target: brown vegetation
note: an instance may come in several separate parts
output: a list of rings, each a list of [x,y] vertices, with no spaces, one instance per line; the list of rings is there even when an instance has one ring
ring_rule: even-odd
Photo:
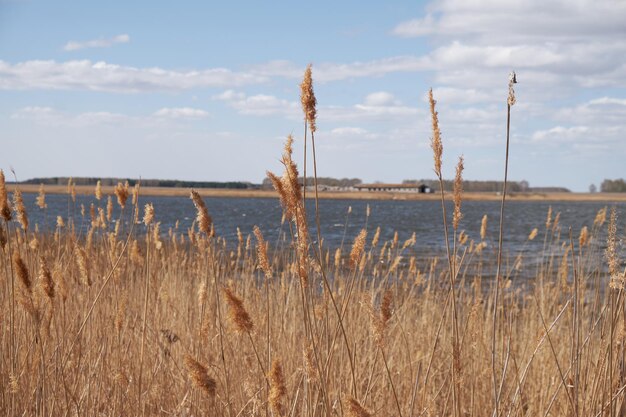
[[[10,205],[0,170],[0,185],[0,287],[0,409],[10,416],[138,415],[295,416],[519,416],[558,415],[584,416],[623,415],[626,410],[626,323],[624,276],[619,259],[616,212],[604,210],[576,236],[562,228],[557,214],[549,213],[544,228],[531,231],[528,239],[543,238],[543,253],[528,267],[524,252],[503,257],[497,281],[487,273],[499,265],[496,236],[487,235],[487,217],[476,241],[457,229],[464,194],[456,188],[451,244],[446,259],[416,259],[405,255],[406,248],[424,243],[417,239],[381,241],[374,225],[359,232],[349,253],[328,250],[319,238],[313,246],[291,149],[290,139],[283,154],[284,174],[271,176],[281,198],[289,232],[273,248],[255,228],[256,248],[245,235],[230,243],[214,233],[202,190],[190,193],[198,212],[191,229],[159,232],[159,213],[148,203],[141,223],[135,191],[131,210],[122,211],[118,220],[104,215],[115,192],[119,206],[125,206],[129,189],[100,187],[93,209],[77,218],[58,218],[56,230],[45,233],[30,225],[18,192]],[[533,280],[520,282],[515,279],[523,267],[533,270]],[[86,234],[79,233],[76,225],[84,221],[91,226]],[[436,167],[443,148],[434,141]],[[68,184],[68,204],[72,204],[75,188]],[[462,161],[456,173],[461,185]],[[430,96],[435,127],[435,104]],[[305,124],[316,114],[309,110]]]

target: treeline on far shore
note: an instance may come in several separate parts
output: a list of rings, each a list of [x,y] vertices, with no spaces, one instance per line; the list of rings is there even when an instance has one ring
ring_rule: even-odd
[[[182,188],[242,189],[272,189],[271,181],[266,177],[261,184],[243,181],[196,181],[153,179],[141,179],[142,186],[153,187]],[[507,190],[512,192],[546,193],[553,192],[571,192],[567,188],[555,186],[551,187],[531,187],[526,180],[520,181],[508,181]],[[114,186],[120,182],[124,184],[127,180],[131,187],[140,181],[132,178],[121,178],[73,177],[72,180],[75,185],[95,186],[99,180],[102,186]],[[465,192],[502,192],[502,181],[479,181],[465,180],[462,185]],[[358,178],[344,178],[318,177],[317,182],[320,186],[348,189],[364,182]],[[613,180],[607,178],[601,183],[599,191],[607,193],[616,192],[626,192],[626,181],[622,178]],[[24,184],[67,185],[70,177],[41,177],[25,180],[20,183]],[[439,191],[439,181],[430,179],[405,179],[400,184],[409,185],[426,185],[434,191]],[[443,180],[444,191],[453,191],[453,180]],[[314,183],[312,177],[307,177],[306,183],[311,187]],[[597,192],[596,186],[591,185],[590,192]],[[303,185],[305,180],[300,176],[299,181]]]
[[[228,181],[230,182],[203,181],[166,180],[156,179],[141,179],[141,186],[148,187],[188,188],[207,188],[230,189],[258,189],[259,186],[248,182]],[[131,187],[140,181],[138,179],[124,178],[73,177],[72,180],[75,185],[96,185],[98,181],[104,186],[116,186],[119,182],[123,183],[128,182]],[[68,184],[70,177],[48,177],[46,178],[34,178],[21,182],[24,184],[64,185]]]
[[[600,190],[602,192],[626,192],[626,181],[622,178],[614,180],[606,179],[601,183]]]

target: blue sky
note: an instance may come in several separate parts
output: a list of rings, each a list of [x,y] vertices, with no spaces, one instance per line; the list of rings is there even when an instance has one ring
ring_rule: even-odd
[[[0,168],[13,167],[21,180],[39,176],[105,176],[261,182],[267,170],[282,171],[278,162],[285,137],[293,132],[298,153],[302,146],[302,117],[299,102],[299,84],[306,64],[312,63],[318,107],[318,171],[320,176],[357,177],[369,182],[433,177],[427,92],[432,87],[438,103],[444,148],[444,174],[452,177],[457,156],[465,155],[465,178],[479,180],[502,179],[508,72],[517,71],[517,104],[513,107],[510,179],[530,181],[531,186],[561,185],[580,192],[606,178],[624,177],[623,160],[626,150],[626,2],[609,0],[543,1],[448,0],[429,2],[318,1],[314,2],[107,2],[0,0]]]

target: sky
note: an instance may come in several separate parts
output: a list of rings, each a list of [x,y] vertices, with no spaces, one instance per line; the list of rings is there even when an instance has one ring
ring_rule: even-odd
[[[52,176],[83,176],[262,182],[267,170],[283,172],[279,161],[286,136],[293,133],[297,158],[302,172],[303,124],[299,87],[306,65],[311,63],[318,106],[316,142],[318,176],[361,178],[365,182],[434,178],[430,144],[431,130],[427,94],[432,87],[437,104],[444,150],[444,176],[452,179],[457,158],[464,155],[466,180],[502,180],[506,137],[506,103],[510,70],[517,72],[516,100],[511,112],[510,180],[527,180],[531,186],[564,186],[582,192],[608,178],[625,178],[626,133],[626,0],[528,0],[354,1],[116,1],[96,2],[74,1],[0,0],[0,169],[14,169],[19,180]]]

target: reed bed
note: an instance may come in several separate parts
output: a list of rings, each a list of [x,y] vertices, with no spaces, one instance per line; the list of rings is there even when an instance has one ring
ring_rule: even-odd
[[[288,232],[283,241],[269,244],[258,227],[231,243],[215,234],[208,204],[193,190],[190,194],[198,214],[190,230],[160,230],[159,215],[150,204],[139,208],[137,195],[141,191],[120,183],[112,195],[95,188],[93,208],[77,216],[58,217],[56,229],[43,232],[30,223],[19,192],[9,197],[0,170],[0,287],[0,409],[9,416],[125,416],[129,415],[224,416],[625,416],[626,362],[626,314],[615,210],[602,209],[593,223],[575,233],[560,224],[556,213],[548,213],[544,227],[529,231],[529,239],[543,239],[543,252],[531,265],[533,279],[516,279],[526,261],[524,252],[502,257],[497,236],[488,236],[485,217],[479,240],[472,240],[457,227],[462,216],[462,190],[456,187],[446,256],[424,260],[410,257],[407,249],[420,243],[419,239],[381,241],[375,225],[368,225],[343,248],[325,248],[318,226],[309,232],[309,225],[323,221],[314,213],[306,213],[289,137],[282,156],[285,172],[270,175],[282,204]],[[302,104],[314,158],[315,102],[309,67],[304,83]],[[440,178],[442,145],[431,94],[436,172]],[[68,213],[79,213],[71,181],[67,189]],[[39,209],[46,210],[44,188],[37,199]],[[462,184],[463,158],[457,166],[457,184]],[[112,217],[114,200],[121,208],[119,218]],[[89,224],[88,232],[80,234],[78,224]],[[496,280],[484,272],[498,270]]]

